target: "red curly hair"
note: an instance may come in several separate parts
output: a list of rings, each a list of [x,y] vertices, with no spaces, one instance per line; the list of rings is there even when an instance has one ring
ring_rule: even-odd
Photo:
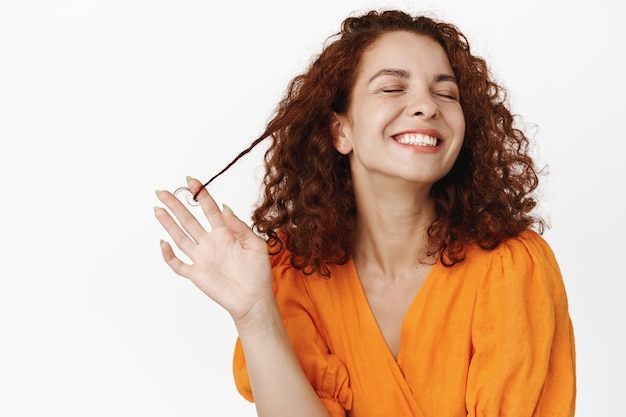
[[[543,232],[544,221],[530,214],[537,203],[532,193],[538,186],[538,174],[529,152],[529,141],[522,131],[514,127],[514,118],[506,104],[506,92],[492,80],[484,60],[472,54],[466,37],[453,25],[422,16],[415,17],[400,11],[382,11],[371,11],[361,16],[344,19],[340,32],[332,37],[306,71],[291,81],[264,133],[220,172],[208,181],[207,185],[263,140],[272,139],[264,160],[266,170],[262,200],[252,216],[254,230],[266,237],[275,254],[285,246],[292,253],[291,264],[307,274],[314,273],[329,276],[328,264],[345,264],[351,256],[351,241],[349,225],[355,219],[356,209],[348,157],[339,153],[334,147],[330,124],[334,113],[345,114],[350,106],[351,93],[362,55],[381,35],[394,31],[407,31],[432,38],[442,46],[457,77],[461,104],[466,119],[465,141],[455,164],[447,175],[432,186],[431,195],[435,203],[435,218],[428,231],[432,254],[436,254],[444,265],[449,266],[464,260],[464,245],[474,243],[485,249],[495,248],[505,239],[516,236],[529,227],[537,226]]]

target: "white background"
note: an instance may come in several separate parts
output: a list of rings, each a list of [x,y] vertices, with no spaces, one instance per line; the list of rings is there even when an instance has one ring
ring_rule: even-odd
[[[551,167],[544,185],[541,209],[553,226],[545,236],[558,256],[564,276],[577,339],[578,363],[578,416],[624,416],[625,367],[624,222],[625,85],[625,9],[615,1],[550,1],[450,0],[433,3],[414,1],[383,2],[323,0],[303,2],[281,0],[216,2],[184,0],[33,1],[0,1],[0,416],[254,416],[254,408],[237,395],[230,370],[235,333],[228,315],[185,280],[174,275],[161,260],[157,242],[166,237],[153,216],[154,189],[176,189],[188,174],[207,180],[261,132],[289,80],[301,71],[350,12],[377,7],[399,7],[414,12],[424,11],[458,24],[478,53],[491,63],[494,75],[509,89],[514,112],[522,115],[538,145],[538,157]],[[261,149],[243,160],[212,188],[218,202],[229,204],[242,218],[248,219],[260,179]]]

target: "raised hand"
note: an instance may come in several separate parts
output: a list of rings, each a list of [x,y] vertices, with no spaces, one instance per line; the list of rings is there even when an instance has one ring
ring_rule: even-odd
[[[157,219],[171,237],[178,248],[191,260],[190,264],[181,261],[176,255],[168,242],[161,242],[161,252],[165,261],[175,273],[189,279],[206,294],[229,312],[235,322],[242,320],[258,305],[273,301],[271,281],[271,270],[266,242],[257,235],[228,209],[220,210],[212,197],[197,179],[188,179],[188,185],[192,193],[200,191],[197,197],[203,212],[212,227],[208,232],[187,208],[174,195],[167,191],[157,191],[158,198],[178,220],[178,224],[165,208],[155,208],[155,214]]]

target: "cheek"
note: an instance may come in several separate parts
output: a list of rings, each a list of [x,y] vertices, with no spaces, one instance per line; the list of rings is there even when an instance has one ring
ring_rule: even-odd
[[[458,129],[464,132],[465,130],[465,116],[463,110],[460,106],[460,104],[455,114],[455,123]]]

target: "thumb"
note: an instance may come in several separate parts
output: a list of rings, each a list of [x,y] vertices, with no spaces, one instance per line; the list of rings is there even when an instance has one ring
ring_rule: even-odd
[[[263,247],[266,247],[264,243],[252,230],[247,224],[238,218],[230,207],[225,204],[223,204],[222,216],[226,227],[228,228],[235,238],[245,249],[260,249],[258,243],[261,243]]]

